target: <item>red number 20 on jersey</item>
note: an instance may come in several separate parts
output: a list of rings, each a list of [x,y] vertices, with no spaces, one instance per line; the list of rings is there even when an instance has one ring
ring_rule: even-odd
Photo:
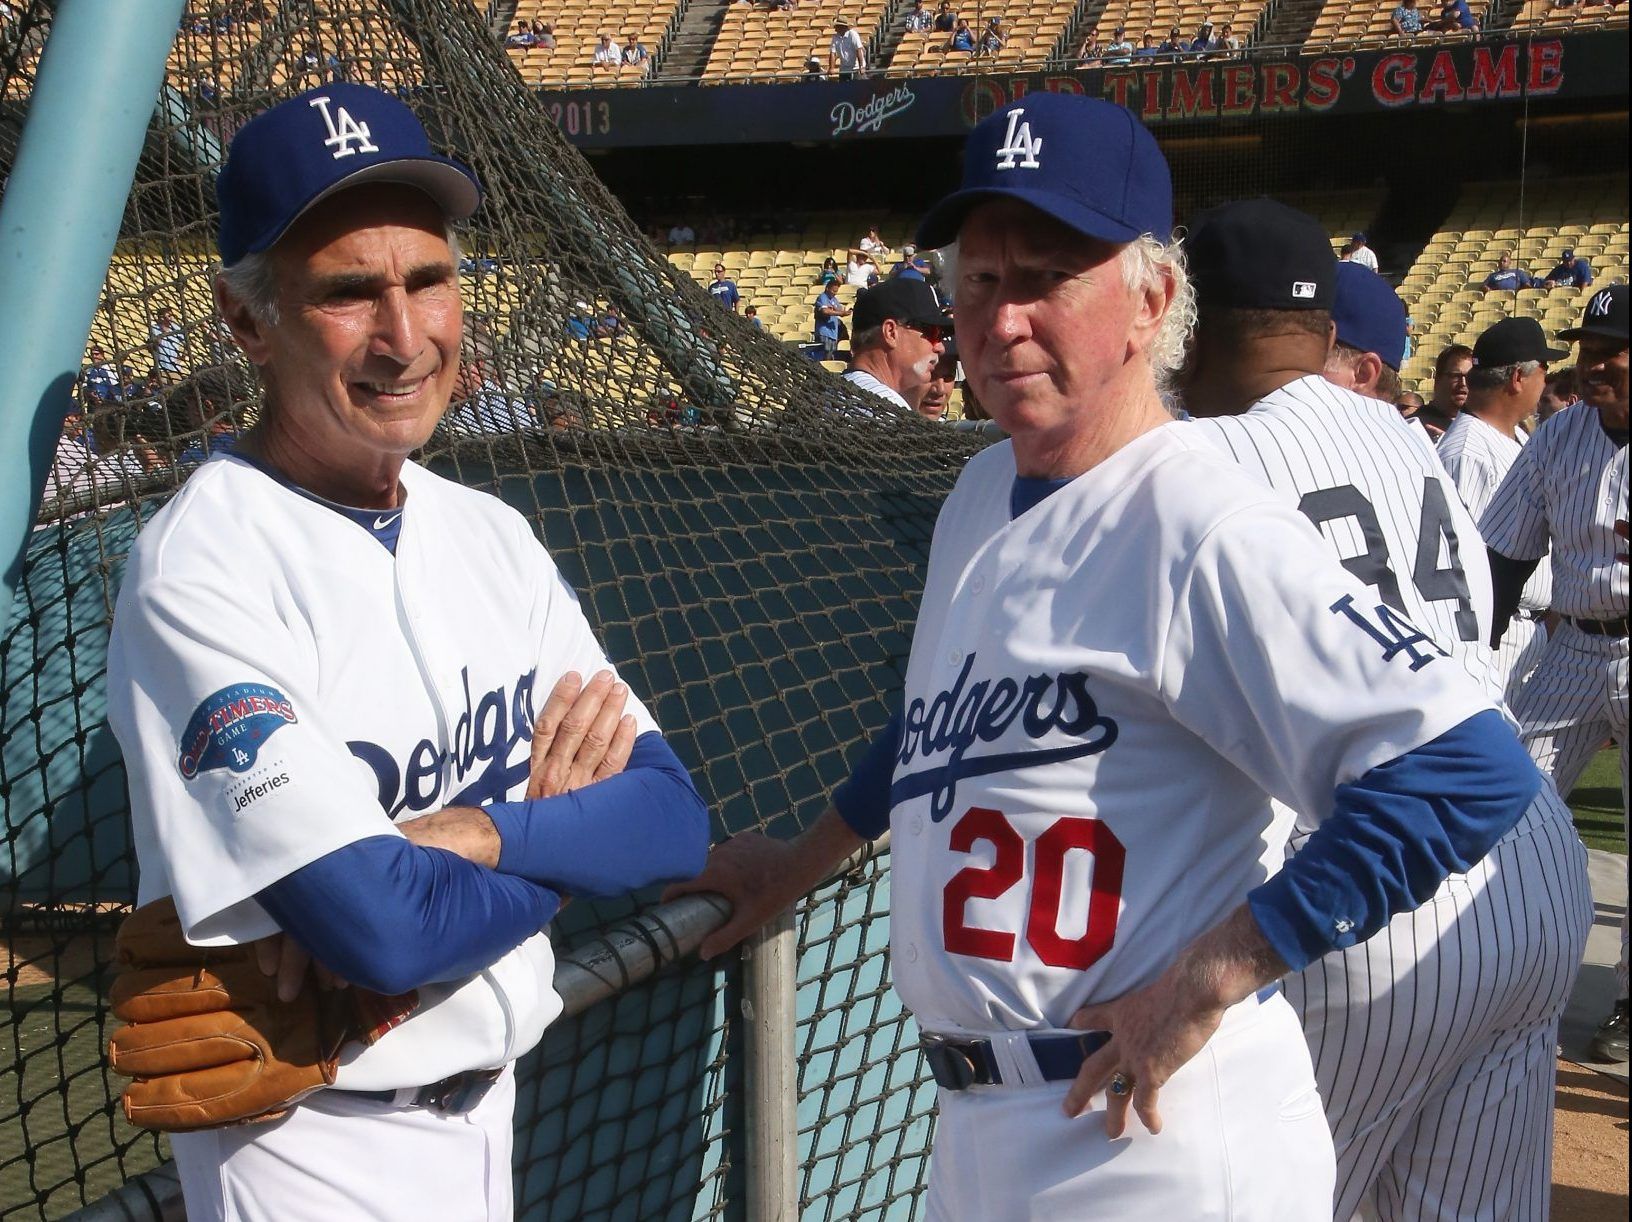
[[[1025,939],[1044,964],[1058,968],[1086,969],[1103,956],[1113,943],[1118,918],[1125,854],[1124,846],[1104,823],[1093,818],[1061,817],[1035,840],[1034,868]],[[972,806],[950,831],[950,850],[968,854],[979,840],[993,845],[994,859],[990,866],[967,866],[950,879],[943,894],[943,933],[946,950],[956,954],[1009,962],[1015,957],[1016,933],[968,925],[965,910],[968,899],[998,899],[1024,880],[1026,854],[1024,840],[1000,810]],[[1094,864],[1086,927],[1078,938],[1062,937],[1058,930],[1060,902],[1067,855],[1073,848],[1091,853]]]

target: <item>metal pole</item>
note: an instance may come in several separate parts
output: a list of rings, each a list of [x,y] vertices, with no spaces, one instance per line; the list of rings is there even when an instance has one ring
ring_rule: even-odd
[[[796,1222],[798,1214],[796,1101],[798,1087],[795,1042],[797,944],[792,910],[787,910],[756,932],[744,945],[744,1017],[746,1021],[747,1217],[757,1222]]]
[[[0,408],[0,605],[0,631],[8,622],[26,548],[89,331],[185,0],[146,0],[142,3],[107,4],[89,0],[60,0],[39,67],[18,152],[0,207]]]

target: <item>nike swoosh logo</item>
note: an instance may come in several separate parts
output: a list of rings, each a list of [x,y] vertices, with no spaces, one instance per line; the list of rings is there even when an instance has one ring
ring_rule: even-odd
[[[373,524],[373,530],[381,530],[385,529],[394,523],[401,515],[401,510],[396,513],[377,517]]]

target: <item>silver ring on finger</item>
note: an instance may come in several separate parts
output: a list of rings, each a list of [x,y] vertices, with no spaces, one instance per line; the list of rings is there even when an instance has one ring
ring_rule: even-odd
[[[1128,1075],[1120,1071],[1112,1075],[1108,1084],[1108,1093],[1119,1098],[1126,1096],[1132,1091],[1132,1081]]]

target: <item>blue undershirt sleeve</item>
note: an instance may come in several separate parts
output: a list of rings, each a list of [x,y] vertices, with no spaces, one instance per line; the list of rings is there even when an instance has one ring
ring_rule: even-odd
[[[535,800],[492,804],[483,808],[497,829],[501,843],[498,871],[551,886],[568,895],[619,896],[657,882],[689,879],[703,870],[709,845],[709,813],[688,772],[658,731],[650,731],[637,738],[624,772],[567,794]]]
[[[1469,870],[1516,824],[1542,785],[1542,778],[1503,716],[1493,709],[1471,717],[1429,743],[1377,767],[1336,790],[1334,811],[1276,875],[1247,895],[1250,908],[1265,937],[1294,971],[1334,949],[1359,943],[1378,931],[1392,915],[1424,903],[1449,874]]]
[[[549,888],[483,868],[444,850],[416,845],[399,837],[381,835],[360,840],[331,852],[263,889],[255,897],[280,928],[319,962],[349,982],[390,995],[431,983],[461,979],[485,968],[547,925],[561,905],[559,896]]]
[[[876,839],[888,829],[891,805],[889,795],[902,735],[902,717],[896,713],[873,741],[849,777],[833,791],[832,804],[848,826],[866,840]]]

